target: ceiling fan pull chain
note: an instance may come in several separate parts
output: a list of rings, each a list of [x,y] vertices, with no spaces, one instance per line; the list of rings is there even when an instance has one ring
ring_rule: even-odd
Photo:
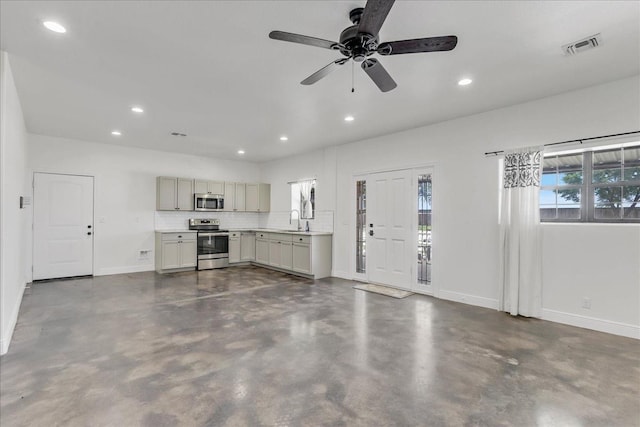
[[[351,61],[352,65],[352,87],[351,92],[353,93],[355,92],[354,83],[354,63],[355,62]]]

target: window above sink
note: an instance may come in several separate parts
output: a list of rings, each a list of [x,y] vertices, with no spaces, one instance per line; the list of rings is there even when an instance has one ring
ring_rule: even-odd
[[[316,208],[315,203],[316,179],[307,179],[309,180],[304,180],[289,182],[291,189],[291,209],[300,212],[300,219],[314,219]]]

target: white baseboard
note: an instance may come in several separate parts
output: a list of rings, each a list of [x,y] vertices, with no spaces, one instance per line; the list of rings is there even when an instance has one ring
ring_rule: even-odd
[[[640,326],[580,315],[547,309],[542,309],[542,319],[555,322],[583,328],[599,331],[631,338],[640,339]]]
[[[98,270],[94,274],[94,276],[100,276],[120,274],[134,273],[139,272],[154,271],[154,264],[144,264],[146,265],[116,267],[102,268]]]
[[[498,302],[497,299],[494,299],[467,294],[451,291],[440,289],[437,297],[441,299],[453,301],[486,308],[495,309],[497,310],[498,306]]]
[[[0,343],[0,355],[7,354],[10,344],[17,322],[19,311],[24,294],[26,283],[22,283],[22,288],[19,293],[19,298],[15,301],[14,306],[9,319],[8,318],[9,325],[4,331],[0,331],[1,336]]]
[[[331,276],[347,280],[352,280],[352,279],[351,275],[347,272],[337,271],[332,271]]]

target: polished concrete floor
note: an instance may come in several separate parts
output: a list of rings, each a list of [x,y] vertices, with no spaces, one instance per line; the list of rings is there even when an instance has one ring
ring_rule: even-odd
[[[0,425],[4,426],[517,426],[640,426],[640,341],[543,321],[514,318],[499,312],[418,295],[397,299],[352,289],[353,282],[338,279],[308,280],[254,267],[235,267],[221,270],[160,275],[153,272],[37,283],[26,292],[10,352],[1,358]]]

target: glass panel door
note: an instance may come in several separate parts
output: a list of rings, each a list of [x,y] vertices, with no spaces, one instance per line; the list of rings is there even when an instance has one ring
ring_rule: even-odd
[[[356,273],[366,273],[366,180],[360,180],[356,182]]]
[[[417,268],[417,280],[418,284],[427,285],[431,285],[432,245],[432,174],[420,174],[417,181],[418,199],[417,205],[418,209],[418,226],[417,231],[418,235]]]

